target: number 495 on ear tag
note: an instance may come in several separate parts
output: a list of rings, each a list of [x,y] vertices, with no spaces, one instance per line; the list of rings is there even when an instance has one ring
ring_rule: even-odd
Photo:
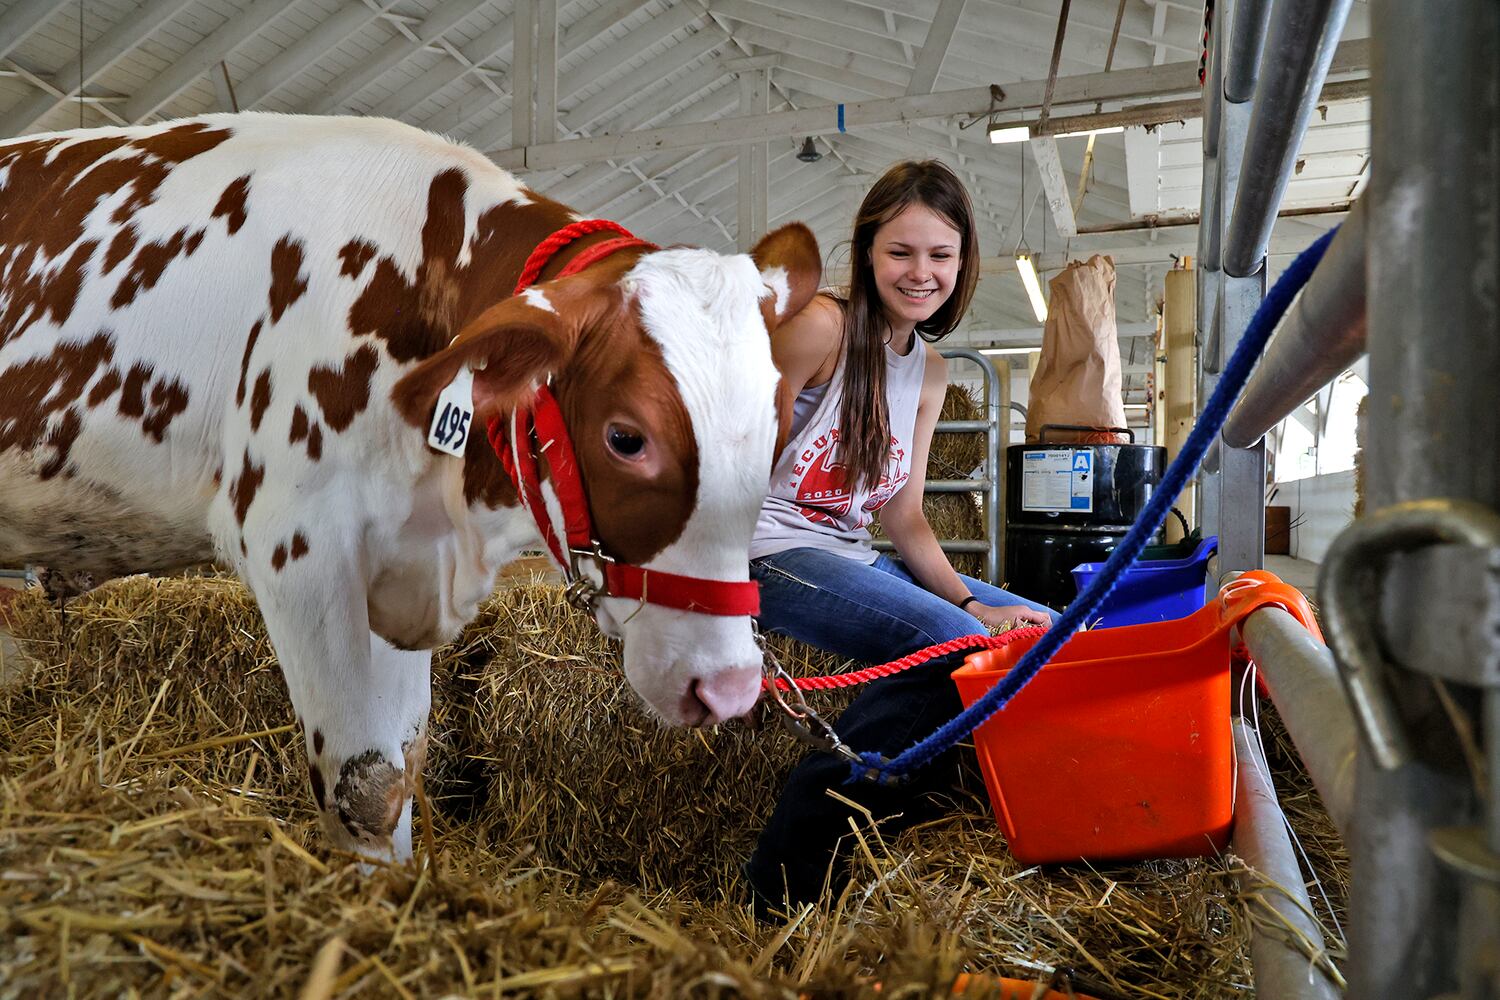
[[[459,374],[439,395],[427,440],[428,444],[436,450],[459,457],[463,456],[473,418],[473,374],[466,366]]]

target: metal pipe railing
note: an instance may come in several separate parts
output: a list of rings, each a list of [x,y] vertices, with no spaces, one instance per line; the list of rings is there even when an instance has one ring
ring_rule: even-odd
[[[1299,147],[1334,55],[1352,0],[1303,0],[1305,2],[1276,4],[1264,45],[1249,131],[1239,171],[1240,182],[1231,222],[1224,237],[1222,266],[1229,275],[1243,277],[1255,273],[1262,265],[1278,209],[1293,172]],[[1231,65],[1226,76],[1237,71]]]
[[[1346,835],[1353,812],[1355,766],[1359,735],[1332,652],[1291,615],[1278,607],[1267,607],[1250,614],[1240,629],[1253,661],[1265,677],[1272,700],[1330,816],[1341,835]]]
[[[1265,37],[1272,5],[1271,0],[1236,0],[1233,23],[1229,36],[1230,54],[1226,67],[1223,88],[1224,98],[1236,104],[1251,99],[1255,90]]]
[[[1275,329],[1263,356],[1223,429],[1224,440],[1234,448],[1250,447],[1366,352],[1365,208],[1363,198],[1357,203],[1297,299]]]
[[[1237,717],[1232,724],[1237,759],[1236,780],[1236,819],[1232,848],[1248,867],[1241,877],[1242,894],[1259,899],[1276,914],[1274,919],[1252,920],[1251,954],[1256,995],[1281,1000],[1337,1000],[1343,995],[1340,986],[1332,981],[1325,970],[1331,967],[1320,928],[1310,915],[1313,911],[1286,829],[1286,822],[1247,723]]]

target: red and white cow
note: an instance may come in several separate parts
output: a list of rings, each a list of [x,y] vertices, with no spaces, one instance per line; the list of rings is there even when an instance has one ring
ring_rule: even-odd
[[[559,249],[532,290],[512,298],[527,255],[577,215],[528,189],[474,150],[390,120],[238,114],[138,127],[37,135],[0,143],[0,565],[34,563],[98,579],[216,559],[232,566],[257,597],[307,740],[312,791],[334,842],[369,855],[409,855],[412,787],[424,760],[431,649],[454,636],[492,588],[498,569],[539,537],[484,432],[471,433],[461,458],[441,454],[426,443],[438,395],[464,368],[472,371],[477,426],[527,403],[548,377],[575,446],[597,536],[609,554],[652,571],[745,582],[748,545],[773,455],[775,380],[767,331],[807,302],[819,278],[818,248],[804,226],[769,234],[750,256],[632,246],[559,278],[568,260],[615,235],[604,231]],[[600,628],[623,639],[625,675],[647,704],[671,724],[705,724],[747,712],[758,696],[761,662],[748,616],[707,615],[606,597],[595,608]]]

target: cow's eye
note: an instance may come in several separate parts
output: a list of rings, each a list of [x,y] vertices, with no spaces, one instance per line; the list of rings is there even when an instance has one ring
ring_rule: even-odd
[[[611,451],[623,458],[630,459],[635,459],[640,457],[645,447],[645,442],[643,436],[634,430],[618,424],[610,424],[606,430],[606,440]]]

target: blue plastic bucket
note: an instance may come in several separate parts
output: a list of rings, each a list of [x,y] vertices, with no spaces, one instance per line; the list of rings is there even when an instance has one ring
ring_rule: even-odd
[[[1218,536],[1210,536],[1201,541],[1189,557],[1138,562],[1124,574],[1101,608],[1098,617],[1090,626],[1102,628],[1152,623],[1183,618],[1204,607],[1208,560],[1217,549]],[[1103,567],[1102,561],[1079,564],[1071,572],[1079,592],[1086,588]]]

